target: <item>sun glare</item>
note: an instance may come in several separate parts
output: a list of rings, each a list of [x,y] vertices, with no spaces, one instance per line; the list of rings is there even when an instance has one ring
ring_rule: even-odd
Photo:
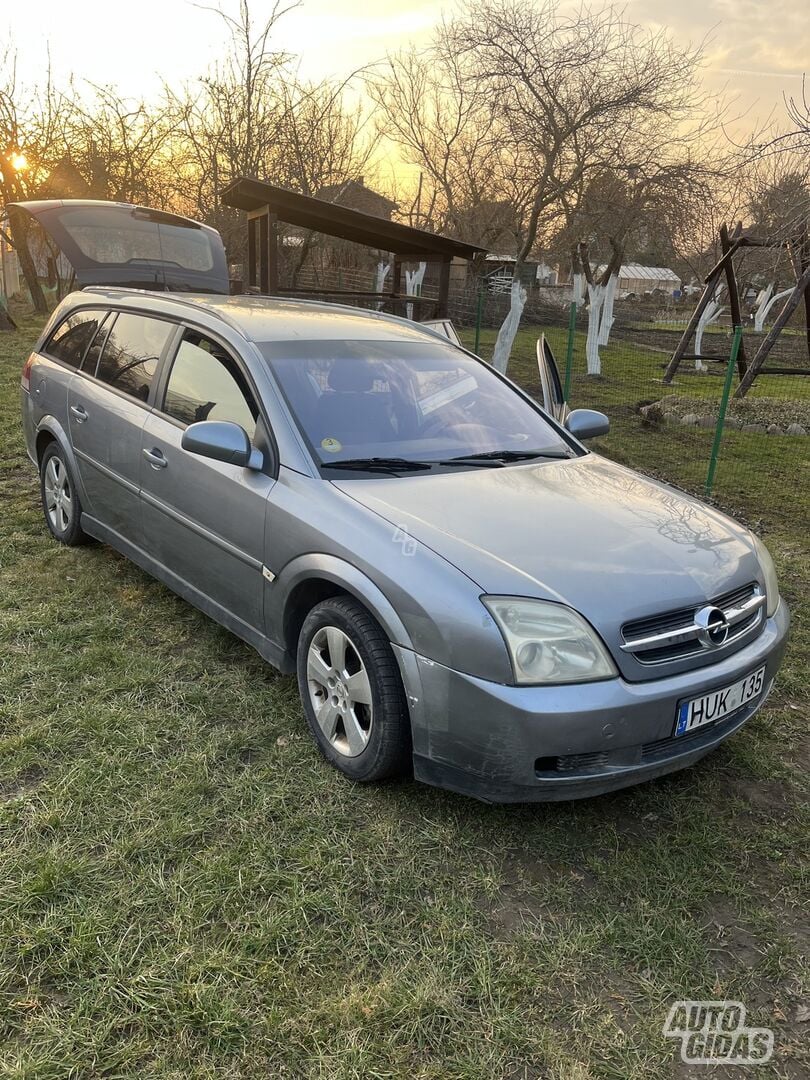
[[[27,168],[28,164],[26,156],[23,153],[15,152],[9,155],[9,160],[14,171],[19,172],[24,170]]]

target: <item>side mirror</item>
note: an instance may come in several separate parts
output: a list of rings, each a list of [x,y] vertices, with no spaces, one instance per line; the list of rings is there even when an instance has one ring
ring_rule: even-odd
[[[604,413],[588,409],[577,409],[570,412],[565,422],[566,429],[576,438],[582,441],[607,434],[610,427],[610,421]]]
[[[222,421],[201,421],[189,425],[184,432],[181,441],[182,448],[192,453],[215,460],[255,470],[261,469],[263,462],[263,454],[252,446],[249,437],[243,428],[234,422]]]

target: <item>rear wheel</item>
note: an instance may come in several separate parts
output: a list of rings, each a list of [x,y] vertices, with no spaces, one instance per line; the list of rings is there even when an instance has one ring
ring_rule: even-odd
[[[67,464],[64,452],[57,442],[51,442],[44,451],[40,465],[40,486],[42,506],[46,523],[51,533],[59,542],[68,546],[76,546],[87,542],[88,537],[81,528],[80,520],[82,509],[71,471]]]
[[[404,774],[409,770],[411,759],[410,722],[400,675],[390,644],[379,625],[362,605],[350,598],[338,597],[320,602],[307,616],[300,633],[297,654],[298,682],[304,709],[310,729],[324,757],[351,779],[368,782]]]

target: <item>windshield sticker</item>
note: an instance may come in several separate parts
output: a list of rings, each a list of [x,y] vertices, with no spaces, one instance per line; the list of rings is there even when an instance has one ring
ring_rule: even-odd
[[[331,438],[324,438],[321,443],[321,448],[328,453],[336,453],[342,451],[342,444],[337,439]]]

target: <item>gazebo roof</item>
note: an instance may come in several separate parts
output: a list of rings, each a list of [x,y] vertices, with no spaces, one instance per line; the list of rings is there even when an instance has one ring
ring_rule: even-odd
[[[221,194],[221,201],[225,205],[250,212],[269,212],[276,215],[280,221],[395,254],[402,259],[426,260],[445,260],[457,257],[468,260],[484,253],[486,249],[385,219],[337,204],[297,193],[285,188],[242,176],[230,184]]]

